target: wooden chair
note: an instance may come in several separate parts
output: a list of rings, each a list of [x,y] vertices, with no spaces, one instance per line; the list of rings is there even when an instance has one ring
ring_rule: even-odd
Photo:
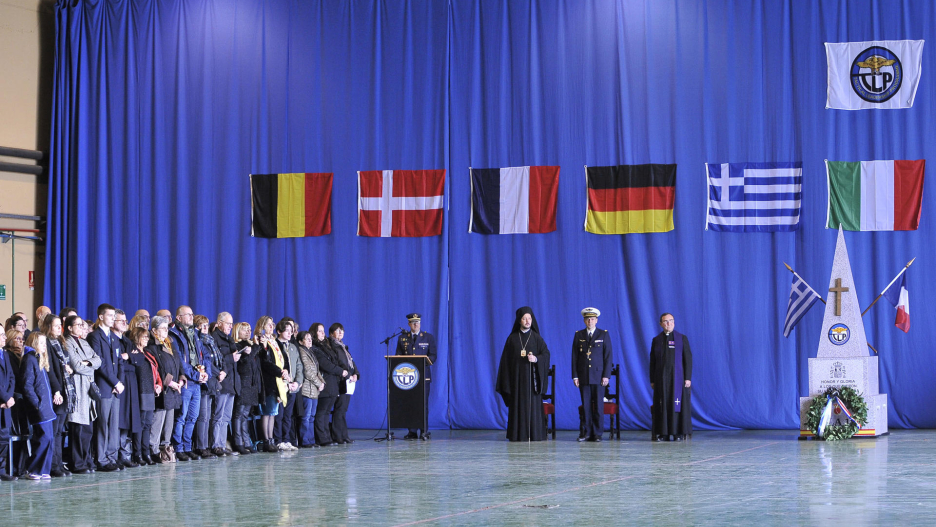
[[[555,403],[555,365],[551,365],[547,375],[547,392],[543,394],[543,410],[546,417],[545,423],[547,436],[551,434],[553,441],[556,437],[556,426]]]

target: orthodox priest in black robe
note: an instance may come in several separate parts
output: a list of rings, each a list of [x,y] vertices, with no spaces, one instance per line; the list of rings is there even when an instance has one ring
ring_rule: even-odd
[[[540,335],[537,322],[530,307],[523,307],[517,310],[515,322],[503,350],[498,369],[496,385],[496,392],[501,395],[508,410],[507,439],[511,441],[541,441],[546,439],[546,424],[542,396],[545,390],[550,359],[550,353],[545,342]]]
[[[674,317],[668,313],[664,313],[659,321],[663,331],[652,340],[650,355],[650,380],[653,393],[652,420],[652,436],[656,441],[675,440],[679,441],[692,434],[691,413],[691,393],[692,355],[688,340],[685,336],[675,331]]]

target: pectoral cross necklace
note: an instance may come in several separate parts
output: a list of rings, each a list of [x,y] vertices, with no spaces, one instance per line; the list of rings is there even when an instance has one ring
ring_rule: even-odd
[[[521,357],[525,357],[527,354],[526,347],[532,337],[532,329],[531,329],[526,343],[523,342],[522,337],[522,333],[518,333],[518,340],[520,341],[521,347]]]

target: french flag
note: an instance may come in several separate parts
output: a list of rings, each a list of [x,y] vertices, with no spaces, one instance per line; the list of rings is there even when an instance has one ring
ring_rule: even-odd
[[[897,287],[892,286],[885,292],[884,296],[890,303],[896,307],[897,311],[895,326],[907,333],[910,327],[909,316],[909,296],[906,277],[908,273],[904,272]]]
[[[559,166],[524,166],[518,167],[483,169],[471,169],[472,205],[469,232],[487,234],[546,233],[556,231],[556,219],[559,171]]]

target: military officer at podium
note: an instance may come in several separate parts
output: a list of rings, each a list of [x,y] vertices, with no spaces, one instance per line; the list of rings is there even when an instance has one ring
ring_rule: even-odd
[[[612,346],[608,330],[597,329],[597,321],[600,313],[598,309],[589,307],[581,311],[586,328],[576,331],[573,342],[571,370],[574,384],[579,389],[584,413],[584,429],[578,440],[600,442],[603,432],[603,397],[610,378],[612,366]]]
[[[426,355],[429,359],[430,363],[435,364],[437,357],[437,351],[435,337],[430,333],[421,330],[421,316],[418,312],[406,315],[409,325],[410,331],[402,333],[398,340],[395,355]],[[415,428],[409,430],[404,439],[413,440],[421,438],[428,439],[429,435],[428,430],[421,430],[421,437]],[[426,375],[425,389],[427,400],[429,395],[431,375],[427,366]]]

